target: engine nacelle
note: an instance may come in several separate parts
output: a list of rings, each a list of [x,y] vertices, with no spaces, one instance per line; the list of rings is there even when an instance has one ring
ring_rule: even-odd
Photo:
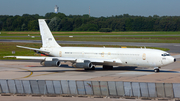
[[[93,67],[93,64],[90,62],[86,62],[82,63],[75,63],[74,62],[73,67],[78,68],[82,68],[89,69]]]
[[[59,60],[47,61],[43,60],[43,62],[42,60],[40,64],[44,66],[59,66],[60,67],[61,66],[61,62]]]

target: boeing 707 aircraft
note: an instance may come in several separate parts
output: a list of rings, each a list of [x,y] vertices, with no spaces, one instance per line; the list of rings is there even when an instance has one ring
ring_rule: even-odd
[[[170,54],[164,51],[159,50],[155,49],[137,48],[112,48],[98,47],[100,48],[92,47],[62,47],[57,43],[52,34],[44,19],[38,19],[40,31],[42,42],[42,46],[40,49],[21,46],[17,46],[17,47],[22,48],[33,50],[38,53],[46,55],[47,56],[4,56],[7,57],[15,57],[18,59],[35,59],[42,60],[41,63],[44,66],[61,66],[62,61],[63,62],[71,62],[73,67],[79,68],[83,68],[86,70],[94,70],[96,65],[102,65],[103,69],[113,69],[113,66],[125,66],[150,67],[154,67],[154,72],[159,72],[159,68],[163,66],[167,65],[176,61],[175,57],[170,56]]]

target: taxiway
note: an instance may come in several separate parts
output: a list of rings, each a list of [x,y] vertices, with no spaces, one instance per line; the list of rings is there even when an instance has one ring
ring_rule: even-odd
[[[116,67],[112,70],[103,70],[100,66],[95,69],[96,70],[90,71],[84,71],[84,69],[80,68],[75,68],[71,67],[68,63],[62,65],[64,66],[60,67],[44,67],[40,65],[39,61],[25,60],[1,60],[0,63],[0,79],[10,79],[31,80],[75,80],[96,81],[120,81],[141,82],[151,82],[172,83],[180,83],[180,67],[179,69],[180,63],[180,59],[177,59],[177,61],[167,66],[165,66],[161,68],[159,73],[154,73],[154,72],[153,68],[149,68],[125,67]]]

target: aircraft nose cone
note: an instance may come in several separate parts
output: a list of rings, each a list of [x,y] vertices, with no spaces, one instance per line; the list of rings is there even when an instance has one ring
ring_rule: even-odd
[[[174,62],[176,62],[176,59],[174,59]]]

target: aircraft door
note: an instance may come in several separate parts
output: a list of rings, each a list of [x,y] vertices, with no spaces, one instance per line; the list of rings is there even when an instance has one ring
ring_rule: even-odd
[[[59,57],[62,57],[62,51],[59,52]]]
[[[146,55],[147,54],[143,53],[142,58],[144,60],[146,60]]]

